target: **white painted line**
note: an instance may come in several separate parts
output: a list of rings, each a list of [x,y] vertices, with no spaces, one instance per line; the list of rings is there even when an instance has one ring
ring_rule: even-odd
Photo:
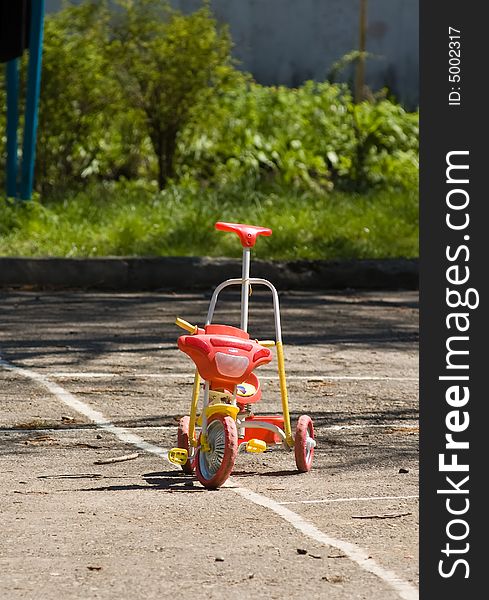
[[[315,430],[339,431],[343,430],[358,429],[380,428],[411,429],[417,427],[417,421],[410,424],[403,422],[393,422],[384,424],[364,424],[336,425],[328,426],[316,425]],[[82,424],[76,427],[63,426],[50,428],[38,427],[10,427],[0,428],[0,432],[4,432],[13,431],[17,432],[28,431],[41,431],[53,433],[59,432],[87,430],[94,429],[89,425]],[[175,431],[176,424],[174,425],[159,426],[151,425],[145,425],[129,426],[129,430],[144,430],[167,431]],[[1,360],[0,365],[2,365]]]
[[[411,429],[418,428],[418,421],[407,424],[404,422],[398,423],[372,424],[367,423],[363,424],[332,425],[330,426],[315,426],[315,429],[323,429],[331,431],[336,431],[356,429],[380,428]]]
[[[10,432],[19,433],[37,431],[35,432],[54,433],[73,432],[88,431],[92,431],[99,426],[93,427],[87,424],[81,424],[76,427],[72,427],[60,425],[59,427],[48,428],[40,427],[1,427],[0,432]],[[131,426],[125,429],[136,430],[140,430],[171,431],[175,432],[177,425],[173,426]]]
[[[340,550],[364,570],[377,576],[387,584],[404,600],[418,600],[419,592],[413,585],[397,576],[393,571],[385,569],[372,558],[366,550],[352,543],[328,536],[307,520],[284,506],[268,497],[245,488],[236,487],[231,489],[242,497],[275,513],[303,534],[325,545],[334,547]]]
[[[185,373],[122,373],[100,372],[64,372],[50,372],[51,377],[62,379],[68,378],[77,379],[95,379],[114,378],[155,379],[167,380],[184,379],[193,382],[193,375]],[[291,374],[286,376],[288,380],[308,381],[312,383],[316,382],[335,381],[418,381],[418,377],[370,376],[364,375],[340,376],[333,375],[329,376],[313,375],[297,375]],[[260,377],[265,380],[279,380],[278,375],[271,375],[264,373]]]
[[[316,381],[321,382],[330,380],[337,381],[418,381],[420,377],[406,377],[384,376],[369,376],[363,375],[341,376],[308,376],[290,375],[286,377],[301,380],[307,380],[312,383]],[[278,376],[273,377],[278,379]]]
[[[355,544],[331,537],[319,530],[315,525],[279,503],[268,497],[243,487],[238,487],[229,479],[228,488],[250,502],[271,510],[304,535],[325,545],[334,547],[340,550],[362,569],[375,575],[388,585],[404,600],[418,600],[419,596],[418,590],[408,582],[397,576],[393,571],[387,570],[370,557],[368,552]],[[0,365],[6,369],[15,372],[41,384],[66,405],[90,419],[101,428],[108,431],[124,442],[161,457],[168,458],[168,451],[158,446],[149,443],[126,429],[114,425],[101,413],[93,409],[85,403],[77,399],[70,393],[43,375],[29,369],[18,367],[0,359]]]
[[[282,505],[301,504],[311,504],[334,503],[369,501],[405,500],[410,499],[419,499],[419,495],[408,495],[404,496],[385,496],[363,497],[340,498],[332,499],[304,500],[278,502]]]
[[[34,371],[12,365],[0,358],[0,365],[6,369],[20,374],[44,386],[49,391],[68,406],[77,412],[85,416],[101,428],[111,433],[117,437],[122,441],[133,445],[147,452],[154,454],[163,458],[167,458],[168,451],[149,443],[140,437],[124,428],[113,425],[103,414],[93,409],[88,405],[74,397],[71,393],[49,379],[44,375]]]

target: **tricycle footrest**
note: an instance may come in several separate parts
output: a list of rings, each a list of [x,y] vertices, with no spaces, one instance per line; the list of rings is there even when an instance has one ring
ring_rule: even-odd
[[[176,465],[183,466],[187,463],[188,459],[188,453],[187,449],[177,448],[172,448],[168,453],[168,459],[171,463]]]
[[[246,444],[246,452],[249,453],[261,453],[267,450],[267,446],[266,442],[260,439],[250,439]]]

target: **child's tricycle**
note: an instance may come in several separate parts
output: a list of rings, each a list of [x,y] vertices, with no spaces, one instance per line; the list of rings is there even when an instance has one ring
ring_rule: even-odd
[[[250,254],[258,235],[270,236],[273,232],[268,228],[239,224],[219,222],[215,226],[218,230],[234,232],[239,236],[243,248],[242,278],[225,280],[213,292],[204,329],[178,318],[175,323],[189,333],[178,338],[178,348],[192,358],[196,366],[190,414],[181,418],[178,429],[178,447],[169,451],[169,459],[172,463],[180,465],[185,473],[191,474],[195,471],[197,478],[206,488],[215,489],[222,485],[232,472],[239,449],[251,453],[264,452],[269,445],[280,444],[290,450],[294,447],[296,464],[299,471],[306,472],[311,469],[315,446],[313,422],[309,416],[303,414],[298,420],[294,438],[291,429],[284,362],[278,294],[276,289],[268,280],[250,277]],[[264,285],[272,292],[276,340],[262,341],[251,339],[248,333],[248,302],[252,286]],[[260,382],[254,372],[256,368],[272,361],[272,346],[276,349],[283,415],[254,415],[254,406],[261,398]],[[241,313],[240,328],[227,325],[211,324],[219,293],[225,288],[233,285],[241,285]],[[201,379],[204,380],[203,406],[199,416],[198,409]]]

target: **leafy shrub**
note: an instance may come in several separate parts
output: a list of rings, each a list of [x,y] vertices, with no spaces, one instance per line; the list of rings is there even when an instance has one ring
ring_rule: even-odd
[[[67,187],[92,175],[103,173],[105,177],[115,177],[120,172],[134,176],[138,170],[133,166],[134,148],[141,145],[143,136],[138,130],[142,125],[138,113],[124,103],[120,90],[110,75],[110,64],[105,53],[109,35],[109,14],[105,3],[86,2],[78,6],[70,6],[46,19],[37,151],[37,180],[43,191],[55,186]]]
[[[191,119],[196,106],[206,104],[215,89],[225,87],[233,77],[234,71],[231,65],[231,43],[227,30],[218,27],[207,5],[190,15],[184,15],[171,9],[157,0],[136,0],[125,3],[123,12],[117,15],[117,23],[113,31],[115,36],[110,45],[110,54],[116,66],[116,73],[131,105],[144,112],[148,132],[157,160],[159,189],[163,188],[175,172],[175,155],[178,135]]]
[[[231,42],[226,30],[218,27],[207,6],[190,15],[184,15],[155,0],[119,1],[120,8],[111,18],[106,3],[91,0],[76,6],[69,5],[46,19],[41,99],[40,103],[37,178],[43,192],[55,185],[64,188],[93,176],[105,179],[151,177],[156,173],[161,189],[174,173],[174,158],[177,135],[191,118],[192,110],[197,104],[206,102],[211,91],[217,86],[226,86],[236,72],[231,66],[230,52]]]
[[[203,176],[222,184],[248,177],[257,182],[275,177],[288,184],[330,188],[330,174],[327,156],[342,147],[353,143],[351,130],[345,120],[348,95],[346,88],[310,82],[297,89],[261,86],[244,78],[233,91],[216,96],[207,113],[193,128],[189,128],[180,139],[181,172],[198,178]],[[318,127],[331,131],[328,137],[316,138]]]
[[[359,191],[375,187],[417,188],[418,164],[418,113],[407,113],[400,105],[380,97],[355,105],[347,85],[310,81],[296,89],[258,85],[250,76],[235,69],[230,57],[231,41],[226,28],[219,28],[207,5],[187,16],[157,0],[118,0],[119,7],[110,14],[107,1],[86,0],[79,5],[70,5],[46,18],[45,37],[37,151],[37,189],[50,196],[95,180],[155,180],[161,190],[171,180],[192,189],[207,187],[229,189],[234,185],[252,191],[272,184],[325,194],[334,188]],[[4,88],[0,83],[0,136],[5,131]],[[2,151],[0,166],[4,172],[5,155]]]
[[[399,105],[387,100],[382,100],[378,102],[365,102],[349,105],[349,111],[352,117],[356,141],[349,177],[358,190],[370,185],[384,183],[408,187],[417,185],[418,169],[418,148],[419,130],[418,115],[414,113],[408,113]]]
[[[355,189],[378,184],[411,186],[417,177],[417,115],[406,113],[402,107],[386,100],[354,104],[347,86],[335,84],[308,82],[296,89],[281,87],[266,87],[244,80],[233,91],[218,95],[202,120],[186,130],[180,138],[180,175],[193,179],[203,179],[220,184],[247,178],[257,183],[273,178],[296,187],[329,190],[335,185]]]

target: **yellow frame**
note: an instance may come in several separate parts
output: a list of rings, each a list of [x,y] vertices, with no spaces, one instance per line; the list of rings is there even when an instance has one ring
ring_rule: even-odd
[[[195,371],[191,405],[190,413],[189,428],[189,444],[194,447],[197,447],[197,440],[195,434],[195,427],[197,416],[197,409],[199,397],[200,389],[200,383],[201,379],[197,368]]]
[[[294,440],[292,435],[289,409],[288,402],[288,395],[286,382],[285,365],[283,347],[282,341],[276,341],[277,355],[277,360],[281,395],[283,418],[284,416],[284,427],[287,443],[290,448],[294,448]]]
[[[292,435],[290,415],[288,401],[288,394],[286,382],[285,365],[283,346],[282,342],[277,341],[275,345],[277,350],[277,360],[280,388],[283,417],[284,417],[284,429],[287,443],[290,448],[294,448],[294,440]],[[197,447],[198,443],[195,434],[195,428],[197,421],[197,413],[201,379],[197,368],[195,371],[190,412],[189,431],[189,444],[193,447]],[[207,418],[218,412],[226,413],[236,419],[239,409],[231,405],[218,403],[207,407],[206,412]]]
[[[205,411],[208,419],[213,415],[219,413],[224,415],[231,416],[235,421],[239,412],[239,408],[233,405],[222,403],[217,403],[207,406]]]

